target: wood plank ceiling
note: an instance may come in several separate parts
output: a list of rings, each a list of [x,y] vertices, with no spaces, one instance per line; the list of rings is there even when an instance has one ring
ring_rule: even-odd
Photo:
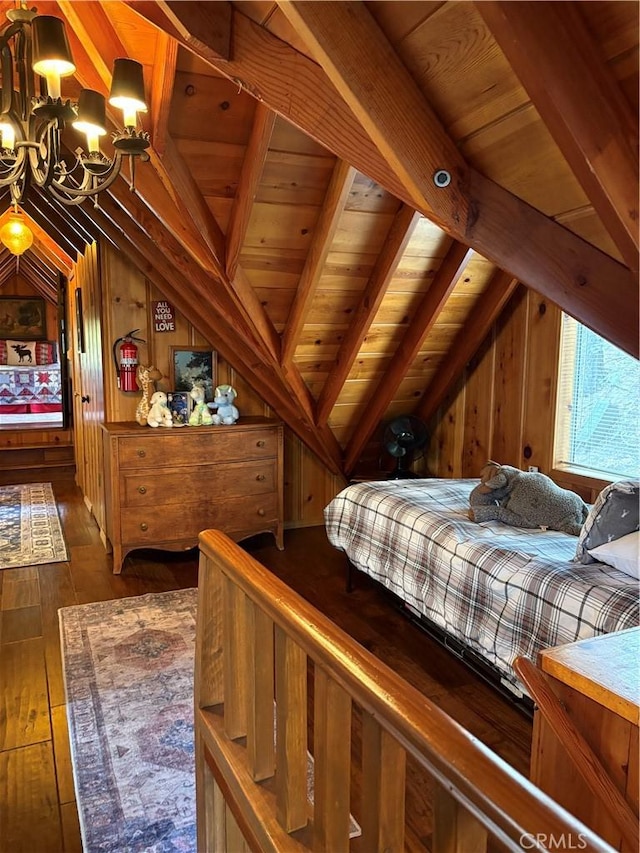
[[[38,13],[65,17],[77,68],[75,83],[107,93],[113,58],[128,55],[144,63],[150,106],[145,125],[152,135],[151,163],[137,169],[135,195],[120,178],[99,205],[60,210],[35,192],[24,209],[71,258],[100,233],[121,248],[245,377],[332,471],[352,472],[379,423],[403,412],[429,418],[475,351],[520,281],[626,350],[638,354],[638,4],[634,2],[280,2],[166,2],[147,0],[84,2],[39,2]],[[43,260],[42,240],[21,261],[34,279]],[[451,175],[443,187],[433,177],[441,169]],[[0,283],[8,259],[0,252]]]

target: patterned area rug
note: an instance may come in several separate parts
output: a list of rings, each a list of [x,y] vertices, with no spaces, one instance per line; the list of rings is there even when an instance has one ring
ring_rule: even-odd
[[[31,483],[19,485],[0,486],[0,569],[12,568],[64,561],[68,559],[67,551],[52,489],[51,483]]]
[[[190,589],[64,608],[59,611],[70,740],[84,853],[162,853],[195,851],[195,787],[193,729],[193,679],[195,635],[196,590]]]
[[[84,853],[196,853],[194,748],[193,739],[193,682],[197,589],[187,589],[64,608],[59,610],[64,671],[72,759]],[[308,799],[313,801],[313,759],[309,755],[307,779]],[[361,828],[351,816],[350,836],[360,836]]]

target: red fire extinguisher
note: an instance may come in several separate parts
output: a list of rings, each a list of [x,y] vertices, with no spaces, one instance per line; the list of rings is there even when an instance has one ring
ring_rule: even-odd
[[[138,364],[138,349],[134,341],[145,343],[143,339],[134,337],[135,333],[140,329],[134,329],[115,341],[112,349],[117,378],[118,388],[123,391],[127,392],[131,391],[134,392],[139,390],[136,379],[136,371]],[[116,352],[119,343],[121,343],[119,350],[120,359],[118,363],[118,356]]]

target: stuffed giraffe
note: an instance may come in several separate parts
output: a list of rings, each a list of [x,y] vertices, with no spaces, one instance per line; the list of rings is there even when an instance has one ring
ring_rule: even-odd
[[[154,366],[138,365],[136,373],[136,377],[138,385],[142,392],[142,397],[137,407],[135,416],[138,424],[143,425],[147,425],[147,420],[151,405],[151,397],[155,391],[154,382],[160,380],[164,374]]]

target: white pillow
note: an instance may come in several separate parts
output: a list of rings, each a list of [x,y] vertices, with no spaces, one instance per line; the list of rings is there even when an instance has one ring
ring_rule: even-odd
[[[635,531],[612,541],[600,545],[589,550],[589,554],[601,562],[608,564],[633,577],[640,580],[640,531]]]

